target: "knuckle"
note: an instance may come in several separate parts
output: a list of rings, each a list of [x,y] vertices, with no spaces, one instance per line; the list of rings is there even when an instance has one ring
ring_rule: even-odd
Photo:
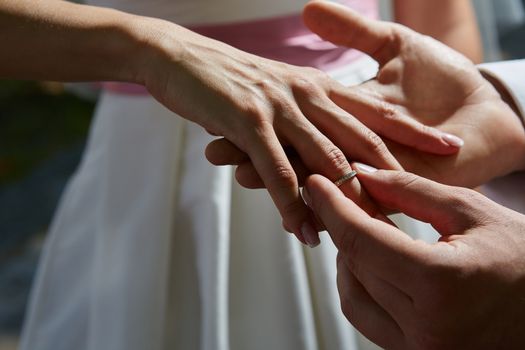
[[[281,214],[284,218],[288,218],[296,216],[302,213],[304,204],[300,201],[298,200],[294,200],[296,201],[292,201],[284,203],[279,210]]]
[[[261,142],[269,138],[273,133],[273,125],[271,120],[270,120],[263,114],[253,111],[253,114],[247,116],[241,120],[239,124],[235,125],[230,135],[224,135],[237,145],[241,149],[247,152],[250,156],[254,154],[254,147]]]
[[[268,120],[268,115],[266,106],[257,98],[253,97],[246,97],[243,102],[239,107],[240,113],[245,117],[241,119],[241,121],[251,126],[263,126]]]
[[[303,74],[307,74],[307,76],[315,80],[316,79],[324,79],[328,78],[328,74],[325,72],[315,68],[311,67],[304,67],[304,71]]]
[[[298,185],[295,172],[289,167],[285,165],[277,165],[274,169],[272,177],[268,181],[275,187],[279,189],[292,188],[298,187]]]
[[[390,29],[388,34],[389,38],[389,42],[391,42],[394,47],[399,50],[404,43],[405,43],[407,36],[412,36],[412,32],[409,28],[404,25],[397,23],[391,23],[390,25]]]
[[[268,121],[268,114],[265,108],[264,107],[257,104],[252,104],[252,105],[245,108],[246,113],[248,121],[253,125],[260,126],[260,127],[265,126]]]
[[[373,153],[378,154],[384,154],[388,153],[388,150],[385,144],[381,138],[376,134],[370,130],[366,130],[365,133],[365,144],[368,150]]]
[[[395,107],[388,103],[384,101],[380,101],[378,106],[377,109],[377,113],[382,116],[390,122],[394,122],[399,120],[401,117],[400,113]]]
[[[298,193],[298,181],[295,172],[290,168],[286,166],[277,166],[274,170],[272,175],[268,179],[264,180],[267,188],[271,189],[272,192],[277,193],[281,192],[286,193],[293,193],[289,190],[293,188],[293,192],[297,192],[297,198],[291,197],[276,203],[281,214],[284,218],[296,216],[303,213],[305,206]]]
[[[441,138],[438,131],[434,128],[430,126],[428,126],[417,121],[414,125],[414,128],[417,133],[426,137],[439,138]]]
[[[279,82],[274,80],[275,79],[263,79],[261,80],[256,82],[255,85],[258,91],[261,92],[263,96],[265,96],[270,99],[278,95],[280,95],[281,90],[282,92],[282,87]]]
[[[293,87],[298,90],[307,93],[313,93],[317,91],[318,87],[311,78],[301,77],[299,77],[294,80]]]
[[[332,145],[327,151],[325,160],[324,169],[333,169],[337,172],[345,171],[349,167],[348,161],[344,153],[338,148]]]
[[[309,72],[316,83],[316,85],[325,83],[332,82],[333,80],[327,73],[318,69],[311,69],[310,67],[311,71]]]
[[[331,81],[327,73],[314,68],[306,67],[301,67],[301,71],[293,78],[292,88],[295,90],[308,93],[313,96],[313,94],[318,94],[323,88],[327,86]]]

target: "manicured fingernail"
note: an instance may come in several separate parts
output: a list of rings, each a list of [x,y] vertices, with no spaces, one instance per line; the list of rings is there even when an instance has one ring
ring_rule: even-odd
[[[362,163],[356,162],[354,164],[359,172],[370,173],[377,172],[375,171],[379,170],[373,167]]]
[[[294,234],[301,243],[307,245],[307,243],[304,237],[303,238],[303,234],[299,231],[298,232],[294,232]]]
[[[307,245],[307,243],[301,232],[297,233],[295,235],[300,242],[305,245]]]
[[[318,233],[312,226],[309,222],[304,222],[301,227],[301,232],[305,240],[309,247],[313,248],[319,245],[320,241]]]
[[[308,191],[306,186],[304,186],[302,190],[302,196],[306,204],[310,207],[311,207],[311,198]]]
[[[463,146],[464,144],[464,140],[457,136],[451,134],[445,133],[443,133],[442,136],[442,140],[449,145],[455,147],[459,148]]]

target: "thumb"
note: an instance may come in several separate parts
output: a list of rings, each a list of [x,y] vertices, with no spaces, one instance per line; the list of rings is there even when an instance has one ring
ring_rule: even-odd
[[[382,65],[397,55],[396,43],[393,34],[395,26],[390,23],[369,19],[342,5],[326,1],[311,1],[303,8],[303,20],[307,27],[322,38],[335,44],[352,48],[365,52],[377,61]]]
[[[408,172],[376,170],[368,166],[360,164],[355,164],[358,171],[358,178],[370,196],[380,205],[389,209],[399,211],[419,220],[429,223],[442,235],[459,234],[465,232],[473,222],[476,216],[475,209],[482,196],[475,191],[465,188],[443,185]]]
[[[358,270],[362,267],[372,271],[385,280],[407,283],[406,278],[413,278],[413,268],[418,265],[418,261],[423,261],[430,248],[431,247],[414,240],[395,227],[381,220],[373,218],[342,193],[340,189],[329,180],[319,175],[312,175],[306,181],[303,191],[303,197],[309,206],[324,224],[338,250],[351,261],[354,270]]]

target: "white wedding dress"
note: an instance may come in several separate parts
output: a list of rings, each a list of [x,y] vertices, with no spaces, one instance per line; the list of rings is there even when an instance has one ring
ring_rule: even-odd
[[[281,219],[265,190],[244,190],[233,181],[231,167],[214,167],[205,160],[203,153],[205,146],[212,138],[199,127],[173,114],[147,95],[129,95],[105,92],[99,101],[83,160],[66,189],[47,239],[31,298],[21,345],[22,350],[51,350],[262,349],[283,350],[306,349],[347,350],[364,348],[355,331],[342,314],[336,289],[335,250],[326,234],[322,234],[322,244],[314,250],[303,246],[281,228]],[[109,6],[136,13],[165,18],[180,24],[228,22],[300,12],[307,0],[273,0],[259,1],[237,0],[96,0],[92,4]],[[373,76],[377,66],[364,56],[352,65],[330,73],[345,84],[357,83]]]

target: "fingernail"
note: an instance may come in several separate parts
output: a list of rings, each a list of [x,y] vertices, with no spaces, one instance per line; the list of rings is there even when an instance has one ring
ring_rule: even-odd
[[[306,242],[310,248],[314,248],[320,244],[320,241],[318,233],[312,226],[309,222],[304,222],[301,227],[301,232]]]
[[[442,136],[442,140],[446,143],[451,146],[460,148],[461,147],[464,145],[464,140],[457,136],[447,133],[443,133]]]
[[[302,190],[302,196],[306,204],[310,207],[311,207],[311,198],[308,191],[306,186],[304,186]]]
[[[354,164],[357,168],[359,172],[370,173],[377,172],[375,171],[379,170],[373,167],[362,163],[356,162]]]
[[[302,233],[303,232],[298,231],[293,233],[301,243],[307,245],[307,243]]]
[[[307,243],[301,232],[297,233],[295,233],[295,235],[300,242],[305,245],[307,245]]]

